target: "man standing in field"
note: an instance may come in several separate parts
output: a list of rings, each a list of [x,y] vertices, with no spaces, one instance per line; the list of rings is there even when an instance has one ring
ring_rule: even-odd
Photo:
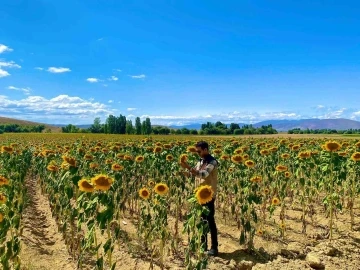
[[[201,141],[196,144],[196,148],[197,152],[201,158],[197,164],[193,168],[185,162],[180,163],[182,167],[188,169],[191,174],[195,176],[195,180],[197,185],[208,185],[212,187],[213,191],[213,196],[212,200],[204,205],[208,207],[210,211],[208,215],[203,215],[202,217],[203,221],[208,223],[209,228],[211,236],[211,248],[208,252],[208,255],[213,256],[218,256],[218,242],[217,229],[215,221],[215,202],[217,186],[218,164],[217,160],[209,153],[209,148],[208,143],[204,141]],[[205,246],[205,250],[207,251],[207,233],[206,231],[202,238],[202,242]]]

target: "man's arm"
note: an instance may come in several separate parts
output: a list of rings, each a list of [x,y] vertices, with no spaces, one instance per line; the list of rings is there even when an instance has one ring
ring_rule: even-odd
[[[217,161],[215,160],[213,160],[209,162],[205,168],[206,169],[200,170],[195,170],[195,175],[203,179],[207,178],[217,165]]]

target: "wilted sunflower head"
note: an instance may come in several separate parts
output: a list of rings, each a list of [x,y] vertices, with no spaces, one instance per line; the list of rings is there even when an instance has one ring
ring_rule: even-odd
[[[329,141],[325,143],[324,147],[326,151],[333,152],[338,151],[341,147],[341,146],[338,142],[334,141]]]
[[[89,183],[87,179],[81,179],[78,183],[79,190],[85,192],[93,192],[95,190],[94,186],[90,183]]]
[[[272,205],[279,205],[280,204],[280,200],[276,197],[275,196],[272,200]]]
[[[3,176],[0,176],[0,186],[7,185],[9,184],[9,180]]]
[[[146,200],[149,199],[150,195],[150,191],[146,188],[143,188],[139,190],[139,195],[141,198]]]
[[[246,162],[245,160],[245,165],[249,168],[253,168],[255,166],[255,162],[251,160],[247,160]]]
[[[360,161],[360,152],[356,152],[352,154],[351,157],[352,160],[357,162]]]
[[[101,190],[105,191],[109,190],[113,182],[113,179],[110,177],[106,175],[101,174],[96,176],[91,179],[92,184],[95,185],[95,189],[97,190]]]
[[[158,183],[154,188],[154,190],[157,194],[162,195],[163,195],[167,194],[169,190],[168,186],[164,183]]]
[[[212,200],[213,192],[212,187],[208,185],[202,185],[204,186],[200,186],[196,192],[196,197],[199,204],[205,204],[211,201]]]
[[[279,172],[287,171],[288,167],[287,169],[287,166],[283,165],[277,165],[276,167],[276,171],[281,171]]]
[[[239,164],[243,162],[244,160],[244,158],[240,155],[233,155],[231,158],[232,162],[236,164]]]

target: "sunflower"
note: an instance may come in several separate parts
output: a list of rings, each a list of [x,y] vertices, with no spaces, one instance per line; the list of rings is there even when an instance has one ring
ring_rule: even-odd
[[[5,152],[11,154],[13,152],[13,148],[8,146],[2,146],[1,149],[3,153]]]
[[[186,154],[181,154],[180,157],[180,163],[187,162],[188,158],[188,155]]]
[[[154,188],[155,192],[160,195],[164,195],[168,193],[169,188],[168,187],[165,183],[158,183]]]
[[[242,163],[244,160],[242,156],[240,155],[233,155],[231,158],[232,162],[238,164]]]
[[[150,191],[146,188],[143,188],[139,190],[139,196],[144,199],[146,200],[149,199],[150,195]]]
[[[356,152],[352,154],[351,157],[352,160],[358,162],[356,161],[360,161],[360,152]]]
[[[153,150],[154,153],[159,153],[163,151],[161,150],[163,150],[161,146],[156,146]]]
[[[360,142],[358,142],[354,145],[358,148],[360,148]]]
[[[269,149],[271,152],[276,152],[278,149],[278,147],[274,146]]]
[[[5,195],[0,193],[0,204],[5,204],[6,203],[7,199]]]
[[[134,159],[133,158],[131,155],[124,155],[123,159],[126,160],[130,161]]]
[[[257,176],[252,177],[250,180],[250,181],[254,183],[261,182],[262,181],[262,177],[257,175]]]
[[[63,160],[71,166],[74,167],[76,167],[76,162],[75,158],[67,156],[63,156],[63,158],[62,156]]]
[[[92,156],[94,155],[89,154],[85,154],[84,157],[84,159],[88,161],[92,161],[94,157]]]
[[[272,200],[272,205],[279,205],[280,204],[280,200],[276,197],[275,196]]]
[[[107,159],[106,158],[105,163],[108,165],[113,163],[113,160],[111,159]]]
[[[255,166],[255,162],[251,160],[247,160],[246,162],[245,160],[245,165],[249,168],[253,168]]]
[[[2,223],[4,219],[4,217],[2,213],[0,213],[0,223]]]
[[[112,182],[113,184],[113,179],[106,175],[104,175],[100,174],[92,178],[91,181],[95,186],[96,191],[97,190],[101,190],[106,191],[110,189]]]
[[[217,148],[212,151],[216,154],[221,154],[222,153],[222,149],[219,149]]]
[[[92,169],[97,169],[99,166],[99,164],[95,162],[91,162],[93,163],[90,163],[89,167]]]
[[[326,151],[333,152],[338,151],[341,147],[341,146],[338,142],[334,141],[329,141],[325,143],[324,147]]]
[[[115,156],[120,159],[124,159],[125,154],[123,153],[119,153]]]
[[[234,168],[232,167],[231,166],[228,170],[228,172],[234,172]]]
[[[286,224],[285,223],[281,223],[280,226],[280,228],[284,230],[286,228]]]
[[[196,147],[194,146],[188,146],[187,148],[187,152],[193,153],[197,153]]]
[[[262,236],[263,234],[263,230],[259,229],[257,231],[257,235]]]
[[[89,192],[93,192],[95,190],[94,186],[85,179],[83,179],[78,182],[78,186],[80,191]]]
[[[227,155],[221,155],[220,159],[223,160],[228,160],[230,157]]]
[[[293,151],[296,151],[300,149],[300,145],[293,145],[292,148]]]
[[[196,192],[196,197],[199,204],[205,204],[211,201],[212,200],[213,192],[212,187],[208,185],[202,185],[204,186],[200,186],[198,190]]]
[[[174,159],[173,155],[169,154],[166,156],[166,160],[168,161],[172,161]]]
[[[47,170],[51,171],[52,172],[56,172],[60,169],[56,166],[57,165],[51,164],[47,166]]]
[[[286,153],[285,153],[280,156],[284,159],[286,159],[290,158],[290,154]]]
[[[291,176],[291,173],[288,171],[285,172],[285,177],[288,178]]]
[[[171,149],[172,147],[172,145],[170,144],[165,144],[162,146],[166,149]]]
[[[276,171],[281,171],[279,172],[287,171],[288,167],[287,169],[287,166],[281,165],[277,165],[276,167]]]
[[[3,176],[0,176],[0,186],[7,185],[9,184],[9,180]]]
[[[299,158],[304,159],[312,157],[311,156],[311,152],[309,151],[303,151],[299,153],[298,156]]]
[[[138,163],[140,163],[144,161],[144,156],[140,156],[142,155],[138,156],[135,158],[135,161]]]
[[[243,149],[239,148],[234,150],[234,154],[239,155],[243,153]]]
[[[114,171],[120,171],[124,169],[125,168],[121,165],[117,163],[113,164],[112,163],[111,169]]]
[[[347,155],[347,152],[338,152],[338,155],[344,157]]]
[[[260,154],[263,156],[269,155],[270,151],[266,149],[264,149],[260,151]]]
[[[153,180],[154,179],[150,179],[148,182],[148,186],[153,187],[155,184]]]
[[[264,194],[266,195],[270,193],[270,190],[267,188],[264,189]]]
[[[61,167],[63,170],[69,170],[70,166],[67,162],[63,161],[65,162],[62,162]]]

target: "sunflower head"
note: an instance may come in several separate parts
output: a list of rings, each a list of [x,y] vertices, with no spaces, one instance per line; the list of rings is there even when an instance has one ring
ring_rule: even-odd
[[[286,228],[286,224],[284,223],[282,223],[278,226],[280,226],[280,228],[284,230]]]
[[[197,153],[196,147],[194,146],[188,146],[187,148],[187,152],[193,153]]]
[[[229,173],[234,172],[234,168],[233,167],[229,167],[228,172],[231,172]]]
[[[13,147],[9,146],[2,146],[1,149],[3,153],[5,152],[11,154],[13,151]]]
[[[279,205],[280,204],[280,200],[276,197],[275,196],[272,200],[272,205]]]
[[[255,162],[251,160],[247,160],[246,162],[245,160],[245,165],[249,168],[253,168],[255,166]]]
[[[239,164],[243,162],[244,160],[244,159],[241,155],[236,154],[235,156],[234,154],[231,158],[232,162],[236,164]]]
[[[142,155],[138,156],[135,158],[135,161],[138,163],[140,163],[144,161],[144,156],[140,156]]]
[[[354,145],[358,148],[360,148],[360,142],[358,142]]]
[[[291,176],[291,173],[288,171],[285,172],[285,177],[288,178]]]
[[[47,166],[47,170],[51,171],[52,172],[57,172],[59,170],[59,166],[58,168],[55,164],[50,164]]]
[[[0,186],[10,185],[9,184],[9,180],[3,176],[0,175]]]
[[[164,183],[158,183],[154,188],[154,190],[157,194],[162,195],[163,195],[167,194],[169,190],[168,186]]]
[[[343,152],[338,152],[338,155],[343,157],[347,156],[347,152],[345,151]]]
[[[324,146],[325,150],[330,152],[334,152],[339,150],[341,147],[341,146],[338,142],[334,141],[329,141],[325,143]]]
[[[113,179],[106,175],[101,174],[96,176],[91,179],[92,184],[95,185],[95,189],[97,190],[101,190],[105,191],[109,190],[113,182]]]
[[[84,159],[88,161],[92,161],[94,157],[92,156],[94,155],[89,154],[85,154],[84,157]]]
[[[290,154],[286,153],[285,153],[280,156],[284,159],[286,159],[290,158]]]
[[[279,172],[287,171],[288,167],[287,169],[287,166],[283,165],[277,165],[276,167],[276,171],[281,171]]]
[[[196,192],[196,197],[199,204],[205,204],[211,201],[213,196],[213,190],[211,186],[207,185],[202,185],[204,186],[200,186]]]
[[[156,146],[155,148],[154,146],[153,152],[156,153],[161,153],[163,149],[161,146]]]
[[[7,200],[6,196],[4,194],[0,193],[0,204],[5,204]]]
[[[270,190],[267,188],[264,189],[264,194],[266,195],[270,193]]]
[[[95,162],[91,162],[93,163],[90,163],[89,167],[92,169],[97,169],[99,166],[99,164]]]
[[[298,151],[300,149],[300,145],[293,145],[292,148],[293,151]]]
[[[229,156],[224,154],[225,155],[221,155],[220,159],[223,160],[228,160],[230,157]]]
[[[113,163],[115,164],[112,164],[111,169],[114,171],[120,171],[124,169],[125,168],[121,165],[117,163]]]
[[[169,154],[166,156],[166,160],[168,161],[172,161],[174,159],[173,155]]]
[[[258,229],[256,233],[258,234],[256,235],[262,236],[263,234],[263,230],[262,229]]]
[[[87,179],[81,179],[78,183],[79,190],[85,192],[93,192],[95,190],[94,186],[90,183],[89,183]]]
[[[150,195],[150,191],[146,188],[143,188],[139,190],[139,195],[142,199],[146,200],[149,199]]]
[[[150,179],[148,182],[148,186],[150,187],[154,187],[155,183],[153,179]]]
[[[266,149],[264,149],[260,151],[260,154],[263,156],[269,155],[270,153],[270,151]]]
[[[2,223],[4,219],[4,215],[0,212],[0,223]]]
[[[360,152],[356,152],[352,154],[351,157],[352,160],[357,162],[360,161]]]
[[[302,159],[306,159],[311,157],[311,152],[309,151],[301,151],[300,153],[299,151],[298,157]]]
[[[239,148],[234,150],[234,154],[239,155],[243,153],[243,149]]]
[[[250,179],[252,181],[250,182],[257,183],[262,181],[262,177],[258,175],[256,176],[255,176]]]

